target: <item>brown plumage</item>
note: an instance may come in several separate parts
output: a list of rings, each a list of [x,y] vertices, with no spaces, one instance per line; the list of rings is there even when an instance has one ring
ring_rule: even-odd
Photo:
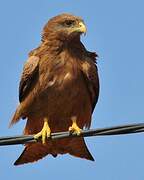
[[[49,119],[49,125],[52,132],[67,131],[69,127],[72,123],[71,118],[76,116],[77,120],[77,125],[81,128],[85,127],[89,129],[91,122],[91,116],[98,99],[99,91],[99,85],[98,74],[96,64],[96,53],[87,51],[80,40],[80,36],[84,31],[85,26],[81,18],[68,14],[61,14],[49,20],[49,22],[44,26],[42,37],[42,41],[39,47],[30,52],[29,57],[24,66],[19,88],[19,99],[20,103],[16,110],[11,122],[11,125],[17,122],[20,118],[27,119],[27,123],[23,134],[35,134],[42,130],[45,116]],[[40,142],[36,143],[26,144],[23,152],[14,164],[17,165],[36,161],[51,153],[55,157],[59,154],[64,154],[68,153],[74,156],[90,160],[94,160],[87,148],[83,138],[79,137],[80,138],[71,138],[52,141],[48,139],[44,145]]]

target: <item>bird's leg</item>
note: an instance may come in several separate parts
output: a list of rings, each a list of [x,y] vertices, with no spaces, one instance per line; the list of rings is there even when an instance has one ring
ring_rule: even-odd
[[[76,118],[77,120],[76,116],[72,116],[74,117],[71,117],[72,122],[72,126],[69,127],[69,129],[70,133],[74,133],[78,135],[82,134],[81,133],[81,130],[78,126],[76,122]]]
[[[51,131],[48,123],[48,119],[46,118],[44,118],[44,124],[42,130],[34,136],[35,139],[39,139],[41,136],[42,140],[42,143],[45,144],[46,142],[46,138],[49,138],[51,134]]]

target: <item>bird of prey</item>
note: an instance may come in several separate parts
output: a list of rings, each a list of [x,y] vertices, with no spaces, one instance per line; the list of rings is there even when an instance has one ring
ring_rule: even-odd
[[[20,156],[13,165],[18,165],[31,162],[34,162],[49,154],[55,157],[59,154],[64,154],[68,153],[74,156],[94,161],[94,159],[90,153],[86,145],[83,137],[71,138],[56,140],[50,140],[51,132],[59,132],[68,130],[72,133],[80,134],[82,128],[90,128],[91,123],[92,113],[98,100],[99,90],[99,81],[96,60],[97,54],[94,52],[88,52],[80,40],[80,35],[86,32],[86,26],[81,18],[70,14],[65,13],[51,18],[43,28],[41,44],[29,53],[29,57],[24,66],[19,87],[19,104],[11,121],[11,125],[19,121],[20,118],[27,120],[26,126],[24,130],[24,135],[34,135],[35,140],[40,138],[42,140],[35,143],[26,144],[24,150]]]

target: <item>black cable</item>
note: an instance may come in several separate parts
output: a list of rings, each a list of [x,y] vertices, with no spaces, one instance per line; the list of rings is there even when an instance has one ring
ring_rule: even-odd
[[[132,124],[117,126],[110,127],[106,128],[102,128],[86,130],[82,130],[82,131],[80,136],[86,137],[95,136],[99,136],[116,135],[120,135],[136,133],[144,132],[144,123],[141,123],[137,124]],[[23,144],[27,143],[36,142],[38,141],[34,139],[34,135],[21,135],[19,136],[14,136],[0,137],[0,146],[9,145]],[[55,139],[60,139],[72,137],[80,137],[75,134],[72,134],[68,131],[64,132],[62,132],[52,133],[50,139],[54,140]]]

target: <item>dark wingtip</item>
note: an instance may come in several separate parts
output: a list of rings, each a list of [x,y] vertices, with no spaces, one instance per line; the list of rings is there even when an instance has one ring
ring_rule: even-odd
[[[24,163],[20,163],[19,158],[14,162],[13,166],[14,165],[15,166],[22,165]]]
[[[90,155],[90,156],[88,160],[93,161],[94,163],[95,160],[91,154]]]
[[[87,150],[87,154],[88,153],[86,158],[85,156],[86,159],[94,162],[95,160],[92,155],[89,151],[87,147],[86,146]]]
[[[18,164],[16,160],[13,165],[15,166],[20,165],[19,162]]]

